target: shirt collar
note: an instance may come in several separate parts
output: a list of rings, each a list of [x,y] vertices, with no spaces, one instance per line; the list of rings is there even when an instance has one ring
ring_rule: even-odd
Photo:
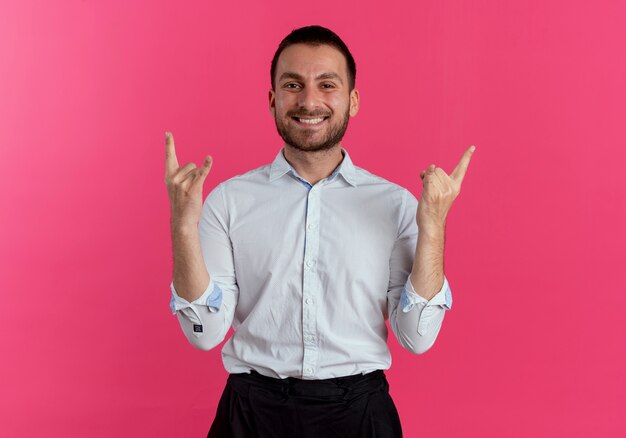
[[[357,186],[356,179],[356,170],[348,153],[344,148],[341,148],[343,159],[339,165],[334,171],[329,178],[329,180],[333,178],[338,174],[341,174],[344,179],[355,188]],[[282,148],[276,156],[270,167],[269,179],[270,183],[291,171],[295,176],[297,173],[284,157],[283,152],[284,148]]]

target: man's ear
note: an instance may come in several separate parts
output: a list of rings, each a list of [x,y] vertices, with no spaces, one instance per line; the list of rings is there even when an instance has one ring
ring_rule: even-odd
[[[275,117],[275,93],[273,89],[270,89],[268,94],[269,102],[269,109],[271,114]]]
[[[353,117],[358,113],[359,107],[359,93],[357,89],[355,87],[350,93],[350,116]]]

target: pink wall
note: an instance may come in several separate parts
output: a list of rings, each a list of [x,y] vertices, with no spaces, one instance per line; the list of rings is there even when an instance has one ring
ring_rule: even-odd
[[[445,267],[456,300],[434,347],[424,355],[412,356],[390,338],[395,362],[388,374],[407,437],[551,437],[626,436],[626,364],[626,231],[626,130],[624,121],[626,96],[626,5],[619,1],[486,1],[321,2],[307,3],[268,1],[228,2],[28,1],[3,2],[0,15],[0,184],[0,275],[4,288],[0,317],[0,422],[3,436],[46,437],[206,436],[226,376],[218,350],[203,353],[189,345],[168,307],[171,264],[168,197],[164,183],[164,130],[173,130],[181,164],[212,154],[215,162],[204,195],[221,180],[271,161],[281,145],[266,105],[270,59],[280,39],[294,27],[316,23],[335,29],[349,44],[357,60],[361,107],[343,142],[356,164],[420,193],[419,171],[432,162],[450,171],[469,143],[478,146],[461,193],[449,215]]]

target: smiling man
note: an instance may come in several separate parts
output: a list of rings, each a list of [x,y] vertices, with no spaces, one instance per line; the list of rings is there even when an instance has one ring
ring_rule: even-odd
[[[452,307],[451,291],[443,271],[445,222],[449,210],[459,191],[475,147],[469,147],[450,175],[433,164],[420,173],[424,189],[419,204],[409,191],[355,165],[341,143],[350,119],[359,112],[359,93],[355,87],[356,65],[347,47],[335,33],[317,25],[294,30],[280,43],[272,62],[269,107],[284,145],[272,163],[221,183],[202,201],[202,186],[213,162],[209,156],[199,169],[192,162],[179,168],[172,134],[166,133],[166,182],[170,199],[174,263],[171,306],[187,339],[199,349],[210,350],[223,341],[231,325],[235,332],[222,349],[223,362],[229,376],[208,437],[401,437],[400,423],[384,372],[392,364],[387,342],[387,318],[399,343],[413,353],[423,353],[435,343],[446,311]]]
[[[337,48],[327,45],[309,45],[301,43],[285,47],[272,64],[271,72],[272,78],[272,90],[270,90],[270,108],[275,119],[277,129],[285,143],[286,149],[307,152],[333,151],[341,159],[341,151],[338,147],[347,129],[349,118],[356,115],[358,110],[359,96],[351,78],[355,72],[354,60],[351,64],[354,73],[349,73],[348,63],[342,53]],[[277,70],[278,78],[274,79]]]

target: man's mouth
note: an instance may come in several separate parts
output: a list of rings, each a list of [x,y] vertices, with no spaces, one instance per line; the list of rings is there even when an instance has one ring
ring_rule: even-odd
[[[292,119],[297,121],[298,122],[309,125],[316,125],[320,123],[321,123],[329,117],[317,117],[313,118],[309,117],[292,117]]]

